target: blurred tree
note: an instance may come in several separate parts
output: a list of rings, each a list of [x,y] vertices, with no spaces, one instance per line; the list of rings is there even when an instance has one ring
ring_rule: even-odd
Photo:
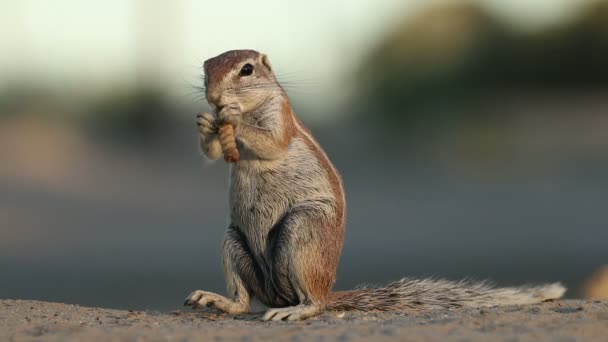
[[[468,110],[482,98],[507,91],[512,92],[551,91],[560,88],[608,87],[608,1],[593,2],[577,20],[537,32],[516,32],[475,3],[465,2],[431,7],[411,21],[397,27],[369,53],[357,73],[359,88],[355,106],[366,118],[383,125],[385,129],[399,131],[421,125],[439,126],[467,115],[487,115],[480,111]]]
[[[120,142],[133,143],[145,143],[155,140],[160,140],[161,130],[171,122],[171,114],[174,110],[174,106],[170,102],[166,94],[156,88],[135,88],[131,90],[119,93],[113,93],[98,100],[91,106],[93,115],[89,115],[89,125],[92,129],[103,137]]]

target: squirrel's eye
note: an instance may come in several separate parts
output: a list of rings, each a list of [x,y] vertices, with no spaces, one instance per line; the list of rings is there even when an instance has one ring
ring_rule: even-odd
[[[249,63],[248,63],[244,65],[240,71],[239,76],[248,76],[252,74],[253,72],[253,66]]]

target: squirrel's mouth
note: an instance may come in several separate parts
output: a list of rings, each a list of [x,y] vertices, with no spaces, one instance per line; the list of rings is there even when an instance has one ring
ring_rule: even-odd
[[[227,104],[210,100],[208,100],[208,104],[209,104],[213,113],[217,115],[219,113],[227,106]]]
[[[212,108],[212,110],[216,115],[222,111],[222,109],[226,106],[220,106],[213,104],[210,103],[210,105]]]

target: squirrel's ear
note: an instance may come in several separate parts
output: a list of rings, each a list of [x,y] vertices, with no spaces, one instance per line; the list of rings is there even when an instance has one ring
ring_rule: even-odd
[[[263,54],[261,54],[261,61],[263,65],[267,68],[269,72],[272,72],[272,68],[271,64],[267,55]]]

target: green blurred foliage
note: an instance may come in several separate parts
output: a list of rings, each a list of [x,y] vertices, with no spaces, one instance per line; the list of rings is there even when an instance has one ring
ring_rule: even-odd
[[[47,88],[30,84],[20,83],[15,83],[8,87],[0,90],[0,120],[14,117],[31,116],[39,114],[40,112],[51,115],[58,111],[61,106],[60,101],[57,94],[52,91],[52,89]]]
[[[175,109],[166,93],[157,88],[149,87],[141,87],[124,90],[120,92],[115,92],[99,98],[90,105],[92,115],[87,116],[87,124],[92,130],[103,138],[113,140],[117,142],[138,143],[146,143],[159,139],[159,135],[163,134],[161,130],[175,119],[170,116]]]
[[[361,86],[357,89],[358,101],[355,106],[364,118],[380,124],[386,129],[400,130],[421,125],[440,125],[470,115],[487,115],[480,110],[472,110],[483,98],[504,93],[538,92],[544,93],[558,90],[604,88],[608,85],[608,0],[591,4],[576,20],[538,31],[515,30],[474,3],[463,3],[432,7],[415,18],[394,29],[368,56],[361,66],[357,82]]]

